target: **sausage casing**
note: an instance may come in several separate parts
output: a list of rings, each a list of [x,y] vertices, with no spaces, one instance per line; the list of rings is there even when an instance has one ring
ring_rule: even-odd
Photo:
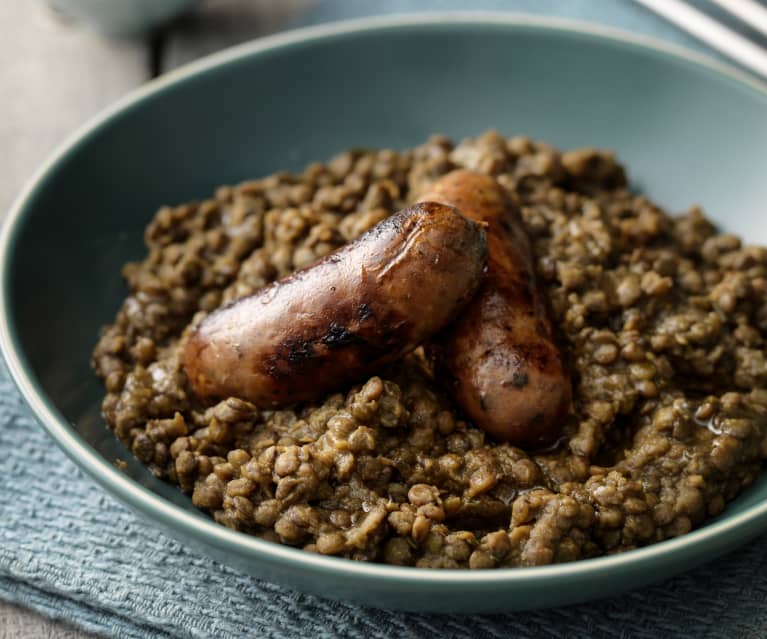
[[[469,218],[486,224],[489,251],[487,272],[479,291],[457,319],[440,337],[431,349],[437,362],[437,371],[447,378],[454,397],[467,415],[480,427],[497,439],[523,446],[535,447],[554,441],[559,434],[570,408],[571,386],[559,349],[555,343],[544,297],[536,284],[531,249],[518,212],[503,188],[493,177],[465,170],[456,170],[437,180],[421,198],[445,203],[458,208]]]
[[[204,399],[238,396],[264,408],[316,399],[356,381],[412,350],[451,321],[478,288],[486,265],[487,245],[484,229],[448,205],[425,202],[412,206],[380,222],[357,239],[310,266],[208,315],[193,329],[182,351],[181,362],[194,393]]]

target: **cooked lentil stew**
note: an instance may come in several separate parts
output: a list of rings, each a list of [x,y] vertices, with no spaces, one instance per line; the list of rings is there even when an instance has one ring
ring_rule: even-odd
[[[112,324],[104,328],[93,355],[94,368],[106,385],[103,414],[119,439],[157,476],[175,483],[221,525],[310,551],[353,559],[432,568],[485,568],[549,564],[619,552],[684,534],[718,513],[761,473],[767,452],[767,249],[744,246],[736,236],[719,233],[697,207],[676,218],[628,188],[626,174],[611,153],[590,149],[561,152],[541,142],[489,132],[456,145],[441,135],[410,151],[348,151],[323,164],[311,164],[299,175],[281,173],[219,190],[211,200],[160,209],[146,230],[147,259],[123,267],[130,292]],[[464,419],[434,377],[420,349],[357,385],[318,402],[283,410],[263,410],[235,396],[206,406],[191,393],[179,363],[179,351],[194,324],[212,311],[318,260],[407,204],[438,177],[460,166],[495,176],[520,207],[535,256],[537,276],[550,301],[552,318],[574,385],[573,411],[557,444],[546,450],[524,450],[495,442]]]

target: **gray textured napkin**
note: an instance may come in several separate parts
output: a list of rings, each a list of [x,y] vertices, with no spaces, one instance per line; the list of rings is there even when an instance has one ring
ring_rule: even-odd
[[[762,637],[767,633],[767,559],[762,551],[765,536],[726,557],[659,585],[587,605],[526,613],[467,617],[395,613],[319,599],[262,582],[196,553],[123,507],[87,478],[60,452],[23,404],[4,368],[0,366],[0,598],[26,605],[38,611],[114,637],[320,637],[416,638],[429,636],[495,638],[514,636],[569,637]],[[701,48],[688,38],[625,0],[519,0],[471,3],[476,8],[503,8],[591,19]],[[384,2],[338,0],[321,2],[303,19],[306,23],[364,14],[432,8],[451,9],[469,4],[444,0],[416,3],[399,0]]]

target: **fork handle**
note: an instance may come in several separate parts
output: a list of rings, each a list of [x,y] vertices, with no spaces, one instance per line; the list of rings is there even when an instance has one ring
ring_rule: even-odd
[[[765,78],[767,78],[767,52],[751,41],[721,24],[707,15],[691,7],[681,0],[635,0],[698,39],[708,44],[722,53]]]
[[[733,15],[739,18],[747,25],[767,36],[767,7],[756,0],[710,0]]]

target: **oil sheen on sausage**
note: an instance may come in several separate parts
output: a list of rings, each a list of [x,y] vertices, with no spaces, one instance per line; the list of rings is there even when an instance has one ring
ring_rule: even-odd
[[[484,229],[448,205],[423,202],[387,218],[354,241],[312,265],[210,314],[192,331],[182,353],[182,364],[194,392],[203,399],[237,396],[264,408],[317,399],[350,383],[356,382],[415,348],[450,322],[477,290],[486,266],[487,244]]]
[[[421,198],[456,206],[469,218],[486,224],[489,250],[487,273],[478,292],[456,321],[440,337],[431,350],[437,361],[437,371],[447,379],[455,399],[471,419],[494,438],[521,446],[538,447],[554,441],[559,435],[570,408],[571,384],[553,335],[545,301],[535,282],[531,249],[518,212],[501,185],[492,177],[465,170],[456,170],[438,179]]]

